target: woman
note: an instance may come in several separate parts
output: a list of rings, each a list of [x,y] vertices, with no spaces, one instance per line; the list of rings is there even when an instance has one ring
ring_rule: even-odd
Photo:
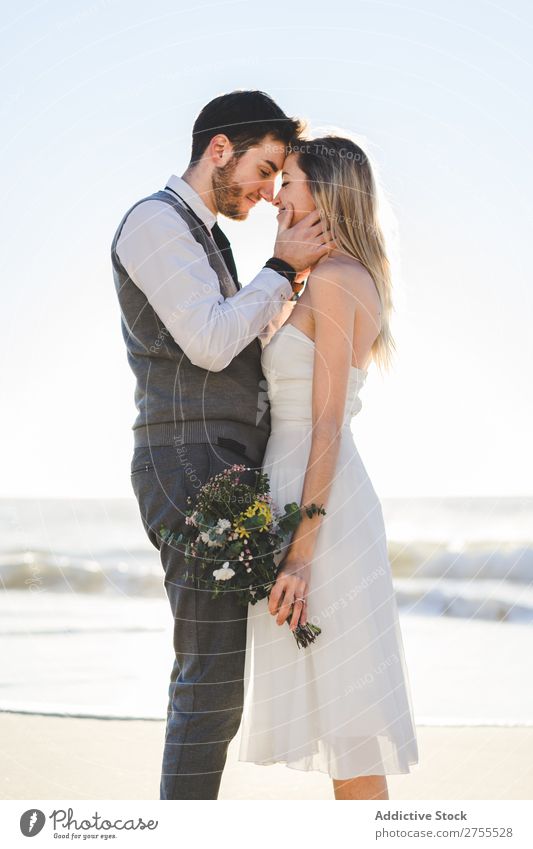
[[[270,597],[249,608],[245,673],[246,693],[239,760],[265,764],[281,762],[294,769],[323,771],[331,775],[336,799],[388,799],[386,774],[406,773],[418,760],[417,743],[401,634],[388,557],[381,505],[356,448],[349,423],[362,407],[359,395],[372,361],[387,367],[394,345],[388,324],[392,307],[390,272],[378,218],[375,181],[368,158],[358,145],[346,138],[329,136],[298,144],[284,162],[281,188],[273,202],[283,215],[293,213],[293,224],[316,208],[330,227],[335,248],[312,268],[306,287],[289,318],[263,349],[262,364],[268,383],[272,428],[262,467],[270,476],[272,496],[280,507],[290,502],[323,504],[327,514],[304,519],[293,537]],[[313,621],[323,630],[314,643],[300,650],[285,620],[293,627]]]

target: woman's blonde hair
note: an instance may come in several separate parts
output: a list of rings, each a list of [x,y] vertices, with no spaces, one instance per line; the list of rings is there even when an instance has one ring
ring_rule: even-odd
[[[393,352],[396,348],[390,329],[390,317],[393,310],[391,272],[383,233],[378,214],[377,184],[367,154],[351,139],[335,135],[328,135],[311,140],[300,140],[292,145],[290,152],[297,154],[299,168],[305,173],[312,196],[321,215],[328,223],[333,238],[340,250],[362,263],[374,281],[381,303],[381,329],[372,347],[372,357],[380,369],[390,367]]]

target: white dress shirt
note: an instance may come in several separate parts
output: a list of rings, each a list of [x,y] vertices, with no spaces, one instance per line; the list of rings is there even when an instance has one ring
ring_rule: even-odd
[[[253,280],[228,299],[221,294],[217,275],[210,265],[203,247],[197,242],[186,224],[169,204],[158,200],[149,200],[135,207],[127,218],[116,247],[119,259],[131,279],[145,295],[162,322],[193,364],[210,371],[219,371],[227,367],[234,357],[258,336],[264,348],[272,335],[287,319],[295,305],[292,287],[287,279],[272,269],[262,269]],[[167,183],[168,187],[178,193],[210,230],[216,222],[216,217],[189,184],[172,174]],[[179,202],[171,190],[168,195]]]

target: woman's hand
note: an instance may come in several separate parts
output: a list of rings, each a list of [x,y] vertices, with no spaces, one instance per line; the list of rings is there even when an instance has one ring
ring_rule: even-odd
[[[307,596],[310,578],[311,562],[303,557],[295,555],[291,556],[289,553],[282,565],[270,594],[268,604],[269,612],[273,615],[277,615],[276,623],[281,626],[287,619],[290,613],[291,607],[294,603],[292,616],[289,624],[292,631],[299,625],[305,625],[307,621]]]

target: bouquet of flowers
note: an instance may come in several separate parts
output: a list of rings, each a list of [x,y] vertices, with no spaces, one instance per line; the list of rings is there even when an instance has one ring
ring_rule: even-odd
[[[187,572],[185,578],[194,581],[197,588],[212,589],[214,598],[225,592],[235,592],[239,602],[245,605],[254,604],[268,596],[276,580],[281,564],[277,557],[283,553],[286,538],[294,532],[303,517],[301,507],[295,502],[285,505],[285,511],[281,513],[271,498],[269,479],[266,473],[255,470],[255,484],[250,484],[241,480],[241,472],[253,471],[247,466],[235,464],[207,481],[200,489],[194,506],[186,512],[186,532],[176,534],[161,525],[160,538],[169,545],[183,546],[187,565],[196,564],[200,566],[200,576]],[[311,644],[322,631],[318,626],[308,623],[304,626],[298,625],[293,632],[299,648]],[[326,510],[314,504],[304,507],[309,518]]]

